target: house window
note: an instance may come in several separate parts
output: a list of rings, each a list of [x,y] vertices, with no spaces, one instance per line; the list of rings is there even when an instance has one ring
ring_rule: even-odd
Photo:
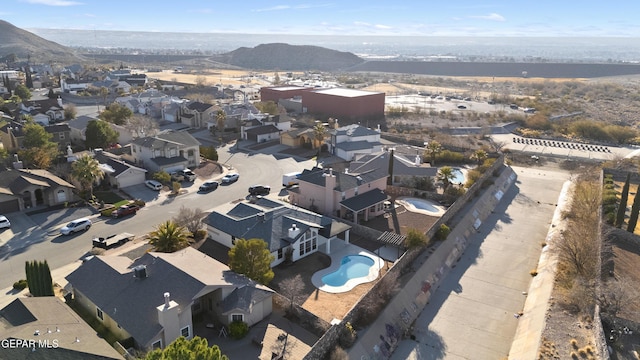
[[[64,133],[59,133],[59,139],[65,139],[65,137]]]
[[[157,340],[159,341],[153,342],[151,348],[153,349],[151,350],[160,349],[162,348],[162,340]]]
[[[189,149],[187,153],[189,157],[195,156],[194,155],[194,151],[193,149]]]
[[[138,152],[136,150],[136,147],[134,146],[132,146],[132,152],[134,153]]]
[[[188,339],[190,338],[190,328],[188,325],[180,330],[182,336]]]
[[[283,257],[283,249],[278,249],[277,258],[278,259],[282,259]]]
[[[232,235],[231,238],[232,245],[235,245],[236,240],[235,236]]]
[[[299,249],[299,255],[302,256],[316,250],[317,248],[317,233],[310,230],[304,234],[302,238]]]
[[[96,309],[96,313],[98,318],[102,321],[104,320],[103,311],[101,309],[97,308]]]
[[[242,314],[232,314],[232,322],[237,322],[235,321],[242,322],[244,321],[244,315]]]

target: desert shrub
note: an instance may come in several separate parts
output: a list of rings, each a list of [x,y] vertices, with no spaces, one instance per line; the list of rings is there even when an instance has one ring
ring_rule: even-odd
[[[449,150],[444,150],[437,155],[436,156],[436,162],[439,163],[463,163],[467,160],[463,153],[453,151]]]
[[[470,188],[482,175],[480,171],[474,169],[467,171],[466,180],[466,181],[464,185],[466,188]]]
[[[351,347],[354,343],[356,338],[356,332],[350,322],[346,322],[345,326],[341,329],[341,335],[339,339],[339,343],[342,348],[347,348]]]
[[[602,199],[603,205],[615,205],[617,201],[617,199],[616,195],[612,194],[603,194],[603,198]]]
[[[236,339],[240,339],[244,337],[245,337],[249,330],[248,325],[248,324],[242,321],[234,321],[229,325],[230,335],[232,338]]]
[[[413,248],[420,247],[424,246],[427,242],[427,238],[425,234],[423,232],[413,228],[412,228],[408,230],[407,235],[405,239],[405,246],[408,248]]]
[[[136,199],[132,202],[136,205],[140,207],[144,207],[146,204],[147,203],[143,200],[139,199]]]
[[[105,251],[105,249],[97,247],[93,247],[90,251],[90,254],[93,255],[103,255]]]
[[[450,233],[451,231],[451,229],[445,224],[441,224],[435,235],[436,239],[441,241],[446,239]]]
[[[27,286],[28,285],[26,280],[25,279],[21,279],[16,282],[13,283],[13,288],[16,290],[20,291],[26,288]]]
[[[455,199],[459,198],[460,196],[464,195],[465,191],[464,188],[456,186],[449,186],[446,190],[444,194]]]
[[[100,212],[101,216],[110,217],[111,217],[113,211],[116,209],[115,206],[112,206],[108,208],[103,210]]]
[[[198,229],[194,234],[194,240],[197,241],[204,239],[207,235],[207,230],[203,229]]]

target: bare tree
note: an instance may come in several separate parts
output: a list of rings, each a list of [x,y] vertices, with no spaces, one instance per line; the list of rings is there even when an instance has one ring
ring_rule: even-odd
[[[180,226],[182,226],[190,232],[194,234],[202,228],[202,220],[204,216],[204,212],[199,208],[192,209],[188,208],[182,205],[177,216],[173,218],[173,221]]]
[[[615,319],[623,308],[630,303],[638,301],[639,297],[638,291],[631,285],[632,282],[624,278],[612,279],[604,283],[603,288],[597,300],[602,312]]]
[[[305,285],[300,274],[297,274],[296,276],[285,279],[281,281],[278,285],[281,294],[286,297],[289,301],[290,305],[289,311],[292,312],[294,305],[302,305],[303,301]]]
[[[138,138],[148,136],[155,136],[158,132],[158,124],[151,117],[140,114],[136,114],[130,117],[124,127],[133,134],[135,138]]]

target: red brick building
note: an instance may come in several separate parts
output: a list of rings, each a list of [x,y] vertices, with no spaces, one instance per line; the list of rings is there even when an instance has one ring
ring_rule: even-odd
[[[275,87],[262,87],[260,90],[261,101],[273,101],[277,104],[281,99],[288,99],[301,96],[303,92],[315,89],[312,87],[288,86],[277,86]]]
[[[340,88],[320,89],[322,90],[304,91],[302,94],[302,105],[304,110],[308,113],[321,114],[344,119],[381,118],[384,116],[385,101],[385,93],[381,92],[372,92],[359,90]]]

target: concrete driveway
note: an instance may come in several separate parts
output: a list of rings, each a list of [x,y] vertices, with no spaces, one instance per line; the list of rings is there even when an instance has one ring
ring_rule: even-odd
[[[427,306],[416,321],[413,333],[415,340],[404,340],[392,355],[392,359],[500,359],[507,358],[519,319],[513,315],[522,311],[531,279],[530,271],[535,269],[563,184],[570,177],[568,173],[514,167],[519,179],[504,196],[503,200],[472,237],[470,244],[456,266],[433,295]]]

